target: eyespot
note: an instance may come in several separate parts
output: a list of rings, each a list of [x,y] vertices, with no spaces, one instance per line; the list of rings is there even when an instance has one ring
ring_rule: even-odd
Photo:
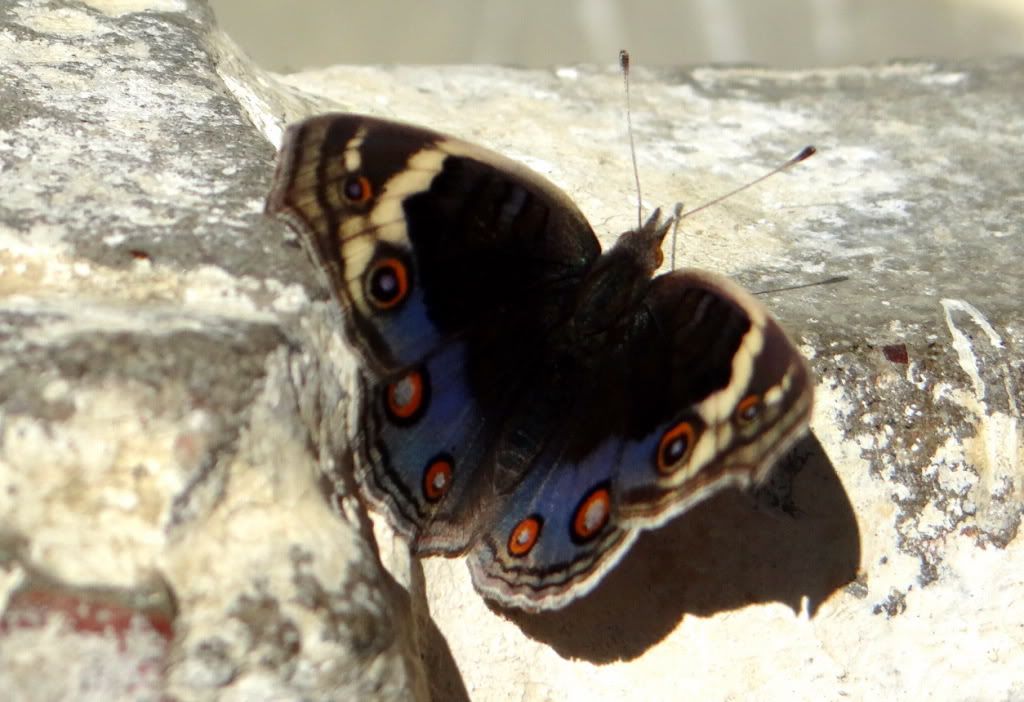
[[[386,410],[391,420],[398,424],[410,424],[419,419],[428,403],[429,395],[429,384],[424,370],[412,370],[402,377],[386,386]]]
[[[511,556],[520,557],[527,555],[536,544],[539,538],[543,524],[543,518],[539,515],[531,515],[520,521],[513,529],[509,537],[507,548]]]
[[[409,279],[407,266],[402,260],[396,257],[387,257],[376,260],[369,268],[365,276],[367,298],[378,309],[385,310],[393,308],[403,301],[408,294],[409,286]]]
[[[687,421],[680,421],[666,431],[660,440],[656,458],[656,466],[658,471],[663,474],[670,474],[682,466],[685,460],[689,455],[695,443],[696,433],[693,423]]]
[[[756,394],[751,394],[741,400],[736,409],[736,419],[741,423],[749,423],[757,419],[761,412],[762,406],[762,399],[760,395]]]
[[[351,175],[345,180],[342,187],[342,192],[344,196],[350,203],[357,204],[363,204],[369,201],[373,195],[373,189],[369,180],[364,176]]]
[[[440,501],[450,489],[454,466],[454,460],[450,455],[443,453],[434,457],[428,464],[423,476],[423,492],[427,501],[434,503]]]
[[[611,509],[611,497],[607,483],[602,483],[591,490],[580,502],[573,515],[571,537],[574,542],[586,541],[595,536],[603,529],[610,519]]]

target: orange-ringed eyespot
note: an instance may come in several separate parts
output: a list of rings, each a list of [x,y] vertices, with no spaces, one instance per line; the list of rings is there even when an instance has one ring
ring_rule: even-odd
[[[400,258],[389,256],[373,261],[366,274],[367,297],[372,304],[379,309],[384,310],[391,309],[403,301],[407,295],[409,290],[408,270],[406,265]]]
[[[693,424],[689,421],[681,421],[668,429],[663,435],[659,443],[656,459],[656,467],[660,473],[669,474],[681,467],[684,461],[689,455],[695,443],[696,433]]]
[[[430,390],[428,378],[424,369],[413,369],[398,379],[386,385],[385,390],[385,407],[388,417],[395,423],[401,425],[410,425],[420,418],[428,403]]]
[[[589,491],[579,503],[574,513],[571,526],[571,539],[577,543],[586,541],[597,535],[609,521],[611,512],[611,497],[608,483],[601,483]]]
[[[427,501],[432,503],[440,501],[450,488],[451,484],[454,466],[454,460],[449,454],[443,453],[436,456],[428,463],[423,475],[423,493]]]
[[[344,182],[342,188],[344,197],[350,202],[356,204],[363,204],[370,200],[373,195],[373,189],[368,179],[364,176],[350,175]]]
[[[736,416],[739,421],[743,423],[748,423],[756,419],[760,413],[761,409],[761,396],[757,394],[751,394],[742,399],[737,406],[736,412]]]
[[[507,548],[510,555],[517,557],[525,556],[533,549],[539,538],[543,524],[543,517],[535,514],[522,519],[513,529],[509,537]]]

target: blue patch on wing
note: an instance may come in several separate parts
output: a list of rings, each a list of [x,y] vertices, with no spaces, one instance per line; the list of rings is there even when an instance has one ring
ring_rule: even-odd
[[[674,422],[667,422],[658,426],[649,434],[638,440],[624,442],[620,466],[615,479],[615,494],[622,494],[638,488],[654,485],[659,477],[657,470],[657,453],[661,437],[673,426]]]
[[[495,524],[474,547],[469,562],[474,582],[478,589],[501,602],[534,611],[556,607],[588,591],[600,580],[601,575],[621,558],[635,538],[636,532],[617,525],[612,495],[615,476],[622,459],[623,443],[609,439],[576,464],[558,463],[557,458],[539,462],[510,496]]]
[[[421,400],[425,405],[421,413],[408,422],[399,425],[388,413],[388,387],[401,380],[368,381],[364,390],[362,410],[362,424],[365,435],[361,452],[367,466],[361,468],[361,480],[374,500],[388,504],[400,530],[411,535],[428,531],[434,516],[459,499],[471,486],[471,478],[486,454],[489,442],[479,408],[469,393],[465,375],[464,346],[450,343],[420,365],[405,370],[403,374],[421,373],[424,385]],[[428,472],[440,457],[450,461],[450,471],[429,478]],[[451,535],[443,546],[447,550],[456,550],[465,546],[465,542],[457,544]]]
[[[382,340],[389,350],[396,366],[402,367],[414,364],[425,357],[441,344],[442,338],[437,328],[428,318],[422,290],[415,286],[407,298],[395,309],[382,312],[366,318],[366,322],[374,327]]]

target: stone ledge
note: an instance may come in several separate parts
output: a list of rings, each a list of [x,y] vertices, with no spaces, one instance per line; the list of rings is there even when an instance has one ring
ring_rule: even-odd
[[[752,290],[772,290],[843,275],[844,282],[766,294],[765,298],[811,359],[820,382],[813,432],[758,496],[724,495],[644,538],[595,594],[559,613],[533,616],[493,611],[474,593],[461,560],[410,561],[385,531],[371,539],[369,522],[352,495],[328,506],[317,484],[344,462],[349,363],[323,289],[282,226],[259,216],[282,124],[314,111],[342,108],[424,123],[495,148],[546,174],[576,199],[606,243],[632,224],[636,211],[623,129],[621,79],[611,66],[525,71],[487,67],[345,67],[279,78],[261,73],[216,32],[202,3],[158,3],[129,12],[95,1],[12,3],[0,11],[0,324],[0,512],[7,602],[24,601],[40,574],[82,597],[98,588],[148,591],[156,578],[175,601],[173,633],[154,692],[182,699],[345,698],[433,699],[544,699],[704,697],[759,700],[821,697],[1013,698],[1024,695],[1024,636],[1018,603],[1024,594],[1022,435],[1021,208],[1018,151],[1024,61],[1012,59],[957,64],[907,63],[793,73],[743,67],[634,72],[634,121],[646,205],[697,204],[750,179],[810,142],[822,152],[804,166],[687,221],[679,260],[732,275]],[[72,657],[84,634],[71,623],[55,656]],[[0,662],[25,644],[0,629]],[[0,664],[0,686],[10,690],[25,672]],[[374,545],[408,594],[379,568]]]

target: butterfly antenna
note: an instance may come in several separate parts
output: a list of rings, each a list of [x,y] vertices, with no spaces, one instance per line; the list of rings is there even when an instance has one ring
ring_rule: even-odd
[[[844,282],[850,279],[849,276],[835,276],[823,280],[812,282],[763,290],[755,292],[756,295],[768,295],[783,292],[787,292],[812,287],[835,284]]]
[[[760,183],[768,178],[785,171],[815,154],[817,150],[814,146],[809,145],[803,148],[799,153],[788,160],[784,163],[752,181],[732,190],[680,215],[680,218],[686,218],[703,210],[719,203],[729,198]]]
[[[619,62],[623,77],[625,92],[625,100],[627,128],[637,196],[638,228],[642,227],[642,200],[640,183],[631,117],[631,109],[629,75],[630,56],[628,51],[624,49],[619,51]]]

